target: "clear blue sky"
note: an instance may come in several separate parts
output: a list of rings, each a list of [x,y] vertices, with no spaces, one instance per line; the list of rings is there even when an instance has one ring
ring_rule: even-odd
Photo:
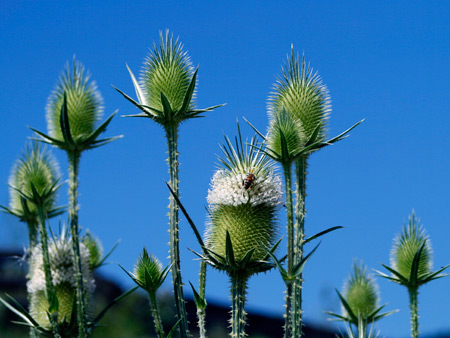
[[[329,226],[342,225],[345,229],[327,236],[305,270],[305,318],[314,322],[325,322],[324,310],[340,311],[334,287],[340,288],[350,269],[353,258],[361,258],[371,268],[381,269],[380,263],[388,263],[392,239],[414,208],[430,234],[435,254],[435,268],[450,262],[449,231],[450,114],[449,109],[450,79],[450,3],[446,1],[263,1],[196,2],[116,1],[4,1],[0,9],[0,150],[0,204],[8,204],[7,181],[11,167],[31,133],[27,125],[46,132],[45,105],[63,67],[74,55],[90,69],[105,100],[106,116],[118,108],[121,115],[138,112],[110,86],[116,86],[132,95],[134,91],[125,64],[138,72],[150,46],[158,39],[158,31],[168,28],[182,40],[195,65],[199,65],[198,104],[203,107],[227,102],[226,106],[201,119],[182,124],[180,138],[181,198],[200,228],[204,228],[206,196],[223,133],[234,135],[236,118],[244,116],[264,131],[267,125],[266,104],[268,95],[292,42],[297,51],[303,52],[329,88],[333,107],[329,131],[334,136],[362,118],[367,120],[345,140],[311,157],[308,180],[306,233],[313,234]],[[149,120],[116,117],[107,132],[109,136],[124,134],[123,139],[85,154],[81,163],[80,223],[102,239],[105,249],[122,239],[111,260],[131,269],[143,245],[167,263],[168,249],[167,217],[168,193],[163,181],[168,179],[165,157],[166,147],[162,130]],[[423,334],[450,328],[450,277],[423,287],[420,294],[420,323]],[[277,271],[251,279],[247,308],[279,315],[283,312],[283,283]],[[409,333],[408,297],[405,289],[378,278],[383,302],[389,302],[387,309],[400,309],[399,313],[381,321],[378,326],[387,337],[407,337]],[[198,263],[186,248],[198,248],[188,224],[183,220],[181,224],[182,271],[184,280],[197,284]],[[2,213],[0,243],[4,248],[26,245],[26,227]],[[213,272],[208,276],[207,294],[210,301],[228,302],[228,282],[225,275]],[[128,286],[132,283],[115,263],[101,270]],[[67,164],[63,152],[54,150],[65,174]],[[61,192],[61,204],[67,203],[65,187]],[[251,128],[244,127],[244,135],[251,136]]]

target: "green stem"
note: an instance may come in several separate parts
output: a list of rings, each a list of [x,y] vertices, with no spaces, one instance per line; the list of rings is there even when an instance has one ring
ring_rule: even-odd
[[[37,224],[33,221],[27,221],[28,230],[29,234],[29,250],[31,255],[31,250],[36,246],[38,242],[38,238],[37,234],[38,224]]]
[[[287,270],[289,277],[292,273],[294,261],[294,239],[293,202],[291,168],[291,163],[283,163],[283,169],[285,181],[286,200],[287,218],[287,235],[288,239],[287,256]],[[284,326],[285,332],[284,338],[291,338],[292,322],[291,310],[292,304],[292,285],[290,282],[286,282],[286,294],[285,327]]]
[[[305,214],[306,212],[305,208],[306,186],[307,162],[307,157],[303,157],[295,162],[296,168],[295,167],[296,183],[296,218],[294,226],[295,237],[294,250],[294,264],[298,264],[303,259],[304,229]],[[293,337],[302,337],[302,317],[303,313],[302,308],[302,291],[303,279],[301,273],[294,282],[293,289],[293,297],[294,301],[293,308]]]
[[[207,265],[206,261],[202,260],[201,263],[200,269],[199,284],[199,295],[204,301],[205,299],[205,293],[206,279]],[[197,309],[198,325],[200,333],[200,338],[206,338],[206,311],[205,307],[198,307]],[[206,302],[205,300],[205,304],[206,306]]]
[[[408,287],[409,295],[410,306],[411,320],[411,334],[412,338],[417,338],[419,337],[418,308],[418,287],[410,287],[409,289]]]
[[[237,271],[230,275],[231,279],[232,315],[231,323],[232,331],[231,338],[243,338],[247,335],[245,334],[246,318],[245,306],[246,296],[247,282],[249,277],[245,272]]]
[[[43,203],[37,203],[36,208],[37,208],[39,223],[39,230],[41,241],[41,245],[43,257],[43,263],[46,286],[45,295],[51,307],[55,303],[54,297],[56,297],[56,293],[54,291],[52,278],[50,261],[49,257],[48,240],[48,236],[46,226],[46,219],[47,219],[44,208]],[[55,309],[52,309],[52,312],[49,317],[50,324],[55,338],[60,337],[57,323],[53,315]]]
[[[152,292],[149,292],[150,303],[151,307],[152,316],[153,316],[156,333],[159,338],[164,338],[165,336],[161,318],[160,315],[159,308],[156,296],[156,291]]]
[[[88,336],[87,329],[87,313],[85,301],[85,294],[83,282],[82,269],[79,240],[78,215],[79,206],[78,205],[78,189],[79,165],[81,154],[79,151],[73,150],[75,151],[68,151],[69,167],[69,208],[70,228],[72,237],[73,253],[74,257],[75,271],[77,306],[78,334],[80,338],[84,338]]]
[[[169,200],[169,223],[170,245],[170,257],[172,265],[172,278],[174,289],[178,319],[181,320],[179,325],[181,336],[183,338],[189,337],[187,317],[183,292],[183,287],[181,275],[179,243],[178,214],[178,205],[171,194]],[[178,161],[177,141],[178,139],[178,125],[174,124],[165,126],[166,135],[168,147],[168,159],[170,179],[169,184],[176,195],[179,196]]]

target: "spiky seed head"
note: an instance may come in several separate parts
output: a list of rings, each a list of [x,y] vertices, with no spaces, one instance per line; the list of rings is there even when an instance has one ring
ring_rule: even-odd
[[[37,213],[36,206],[33,202],[27,201],[27,206],[31,215],[25,215],[25,211],[23,207],[21,195],[18,191],[27,196],[32,196],[32,184],[41,196],[46,192],[50,191],[60,176],[58,164],[50,151],[42,147],[37,141],[27,145],[25,150],[22,155],[13,167],[11,173],[9,180],[10,190],[10,207],[17,215],[21,215],[21,219],[26,219],[37,224]],[[56,190],[46,199],[44,207],[47,213],[56,205]]]
[[[299,56],[295,54],[292,46],[291,53],[282,69],[282,76],[278,78],[273,87],[273,91],[270,95],[268,105],[269,117],[271,118],[279,111],[285,109],[292,118],[296,119],[301,123],[302,131],[305,135],[307,140],[310,138],[316,128],[320,125],[320,129],[318,141],[323,140],[326,136],[326,123],[331,111],[331,101],[327,87],[323,83],[321,78],[305,61],[304,56],[300,64]]]
[[[418,277],[419,277],[432,272],[432,251],[431,242],[423,227],[418,223],[420,222],[413,212],[409,218],[408,225],[405,224],[401,233],[395,237],[393,247],[391,251],[391,266],[406,278],[409,279],[411,272],[412,265],[416,252],[425,244],[420,257],[418,269]]]
[[[269,154],[276,154],[279,156],[273,156],[282,162],[290,162],[294,160],[296,156],[302,149],[305,145],[308,139],[304,131],[303,126],[300,121],[294,118],[283,109],[281,109],[273,113],[272,117],[269,123],[268,133],[266,138]],[[283,137],[287,146],[287,153],[283,155]]]
[[[89,261],[91,270],[94,270],[100,266],[100,263],[102,259],[103,253],[103,247],[99,239],[91,234],[88,230],[82,240],[83,244],[85,245],[89,252]]]
[[[226,257],[226,243],[227,231],[230,235],[236,262],[240,262],[250,250],[255,249],[251,261],[257,261],[263,259],[267,254],[263,247],[273,246],[277,232],[277,223],[276,212],[282,203],[283,197],[281,189],[281,181],[279,177],[273,170],[265,155],[254,150],[255,138],[250,142],[250,146],[245,150],[240,134],[235,149],[227,138],[223,149],[226,157],[220,160],[223,166],[213,176],[207,199],[209,204],[210,214],[208,227],[206,235],[206,244],[209,249],[222,256]],[[255,176],[249,178],[250,174]]]
[[[157,257],[148,254],[146,248],[144,248],[142,254],[136,263],[134,270],[134,275],[138,284],[146,290],[150,292],[155,292],[161,285],[164,280],[161,276],[163,272],[162,264]]]
[[[189,56],[186,51],[183,51],[183,45],[179,42],[178,38],[174,40],[173,35],[167,30],[164,35],[160,31],[160,42],[159,46],[155,43],[153,49],[145,60],[140,79],[141,86],[144,90],[145,102],[150,106],[161,111],[164,109],[161,100],[161,91],[167,97],[174,112],[179,111],[183,104],[183,101],[193,75],[193,67]],[[195,94],[194,92],[189,108],[194,108]]]
[[[362,262],[355,261],[350,275],[344,285],[343,292],[343,296],[346,300],[355,315],[362,318],[366,318],[375,310],[379,307],[380,298],[378,286],[372,275],[368,273],[367,269]],[[347,312],[344,307],[342,310],[344,316],[348,316]]]
[[[64,230],[59,238],[52,238],[49,242],[49,252],[50,266],[53,284],[58,300],[58,323],[69,322],[71,318],[71,313],[73,305],[73,300],[76,295],[76,269],[73,255],[71,238],[67,237]],[[32,249],[29,264],[29,269],[27,287],[28,292],[31,296],[30,312],[40,325],[48,328],[50,325],[47,314],[49,304],[45,294],[46,288],[42,249],[40,244]],[[86,295],[87,301],[95,288],[95,283],[90,268],[90,258],[89,251],[84,243],[80,243],[80,251],[83,282],[87,293]]]
[[[66,93],[68,114],[71,133],[75,143],[79,143],[84,140],[94,132],[103,114],[103,100],[95,82],[90,80],[90,73],[85,71],[84,65],[74,59],[72,69],[68,63],[61,75],[56,87],[50,96],[47,103],[46,112],[48,135],[60,141],[64,141],[60,123],[61,108],[63,103],[64,92]]]

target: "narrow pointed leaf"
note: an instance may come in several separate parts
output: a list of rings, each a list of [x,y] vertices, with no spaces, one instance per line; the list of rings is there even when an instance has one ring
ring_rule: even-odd
[[[305,244],[324,235],[335,230],[343,228],[342,226],[336,226],[327,229],[312,236],[308,238],[304,241],[304,245]]]
[[[145,97],[143,93],[142,89],[135,77],[133,73],[129,67],[127,63],[126,66],[128,70],[130,75],[135,89],[136,95],[140,104],[146,104]]]
[[[322,125],[320,122],[314,130],[310,138],[305,145],[306,146],[308,146],[312,144],[316,141],[317,138],[319,133],[322,126]]]
[[[292,271],[293,275],[293,276],[297,276],[302,273],[306,263],[312,255],[317,249],[321,243],[319,242],[315,247],[307,256],[303,257],[301,261],[295,266],[294,267]]]
[[[226,105],[226,103],[222,104],[216,105],[201,109],[198,109],[187,111],[186,114],[196,113],[200,113],[209,112],[218,108],[222,107]]]
[[[245,254],[245,255],[243,259],[241,260],[240,265],[245,268],[250,261],[254,252],[255,252],[255,248],[254,248],[250,250]]]
[[[168,183],[166,181],[166,184],[168,187],[172,195],[185,216],[193,231],[201,247],[204,249],[205,245],[199,232],[197,228],[189,215],[179,199],[174,192]]]
[[[265,136],[254,126],[244,117],[243,118],[250,126],[263,140],[265,140]]]
[[[173,115],[173,111],[169,101],[165,94],[162,91],[160,94],[161,100],[162,106],[163,104],[163,109],[164,115],[168,117],[168,118],[172,116]]]
[[[278,260],[274,254],[268,249],[264,247],[264,248],[267,252],[268,255],[272,258],[279,270],[283,279],[283,280],[287,281],[288,277],[289,277],[287,272],[283,267],[281,264],[280,260]]]
[[[155,114],[149,111],[150,110],[155,110],[159,112],[158,110],[152,108],[141,104],[137,102],[129,96],[123,92],[119,89],[113,86],[123,97],[129,101],[134,105],[145,113],[149,115],[149,117],[154,117],[155,115]],[[148,108],[149,110],[147,110]],[[162,113],[161,111],[160,113]]]
[[[281,146],[281,158],[283,162],[285,162],[291,160],[289,157],[289,153],[287,141],[283,131],[280,130]]]
[[[138,286],[135,287],[124,293],[116,298],[103,309],[95,318],[90,324],[91,327],[94,326],[102,319],[109,309],[121,300],[138,289],[140,287]]]
[[[226,260],[228,263],[230,265],[234,267],[236,265],[233,247],[230,235],[227,229],[226,234],[226,239],[225,248],[226,256]]]
[[[400,282],[404,284],[409,282],[407,278],[406,278],[398,272],[395,270],[383,264],[381,264],[381,265],[393,274],[398,278]]]
[[[114,116],[116,115],[118,111],[116,111],[108,117],[85,141],[82,142],[87,145],[88,145],[95,141],[100,134],[104,132]]]
[[[414,287],[417,286],[418,278],[418,274],[420,259],[421,255],[426,244],[426,240],[424,240],[423,243],[417,252],[415,253],[411,267],[411,269],[409,279],[409,284]]]
[[[399,312],[399,310],[394,310],[392,311],[388,311],[390,312],[383,313],[374,317],[373,320],[373,322],[377,321],[382,318],[389,316],[395,313]]]
[[[422,277],[421,275],[421,284],[424,284],[432,280],[444,277],[449,276],[449,274],[446,274],[438,275],[450,266],[450,264],[449,264],[434,272],[426,275]]]
[[[0,302],[1,302],[9,309],[28,323],[29,323],[34,326],[40,326],[23,307],[14,299],[11,296],[7,295],[14,303],[18,308],[15,307],[10,304],[2,298],[0,296]]]
[[[200,309],[205,309],[206,307],[206,303],[204,299],[200,296],[190,281],[189,283],[192,289],[194,296],[194,300],[197,308]]]
[[[73,139],[70,128],[69,115],[68,116],[67,99],[66,94],[64,91],[63,100],[60,116],[60,125],[62,134],[65,141],[70,148],[72,148],[75,146],[75,142]]]
[[[348,322],[352,320],[351,319],[347,317],[344,317],[344,316],[331,312],[328,311],[324,312],[332,316],[337,317],[330,320],[340,320]]]
[[[43,138],[44,138],[44,140],[40,139],[35,139],[38,141],[39,141],[55,145],[56,146],[64,149],[65,143],[61,141],[51,137],[31,127],[28,128],[31,129],[31,130]],[[48,142],[44,141],[47,140],[48,140]]]
[[[272,252],[273,254],[278,247],[282,240],[282,238],[280,238],[270,250],[271,254]],[[270,256],[268,253],[263,259],[263,261],[265,261],[270,258]]]
[[[196,84],[196,80],[198,69],[198,67],[197,67],[192,77],[191,81],[187,90],[184,97],[183,104],[179,112],[179,113],[184,114],[187,110],[189,107],[195,88]]]
[[[352,321],[352,322],[357,323],[358,319],[357,317],[352,310],[350,306],[346,300],[340,293],[337,289],[335,289],[339,297],[341,302],[347,313]]]
[[[167,335],[166,338],[171,338],[174,333],[179,325],[182,319],[180,318],[174,325]]]
[[[326,145],[335,143],[335,142],[339,141],[352,130],[357,127],[357,126],[363,122],[364,122],[365,119],[363,119],[355,124],[351,127],[346,130],[342,133],[335,137],[331,139],[326,142]]]
[[[121,269],[139,286],[137,287],[141,287],[145,289],[145,288],[142,284],[136,277],[135,275],[131,273],[122,266],[119,264],[118,264]]]

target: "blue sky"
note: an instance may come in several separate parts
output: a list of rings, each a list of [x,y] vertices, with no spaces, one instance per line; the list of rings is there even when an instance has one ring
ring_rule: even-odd
[[[105,100],[105,116],[118,109],[121,115],[138,112],[110,86],[115,86],[130,94],[134,92],[125,64],[138,74],[144,58],[161,30],[168,28],[183,42],[195,65],[199,65],[198,107],[228,103],[205,118],[186,122],[180,130],[181,194],[183,202],[200,228],[204,228],[206,196],[224,134],[235,135],[236,119],[244,116],[261,130],[267,130],[266,106],[268,94],[292,44],[319,72],[330,90],[333,111],[330,120],[330,134],[334,136],[362,118],[367,119],[347,139],[312,156],[309,166],[306,232],[313,234],[327,227],[341,225],[346,228],[327,236],[305,269],[305,319],[326,324],[324,310],[340,311],[334,288],[341,288],[354,258],[361,258],[370,268],[381,269],[380,263],[388,263],[392,239],[414,208],[431,236],[437,268],[450,262],[448,239],[450,116],[449,112],[450,44],[449,1],[285,1],[213,2],[139,1],[131,3],[111,0],[107,3],[100,1],[8,1],[0,7],[1,52],[0,57],[0,182],[0,204],[8,204],[7,181],[11,167],[31,133],[27,125],[46,132],[45,105],[63,67],[75,55],[90,70]],[[123,139],[83,155],[80,170],[80,223],[99,237],[106,249],[112,247],[117,240],[122,239],[111,260],[131,269],[144,245],[167,264],[168,248],[167,218],[168,192],[164,182],[168,177],[165,159],[166,146],[162,129],[149,120],[117,117],[112,122],[106,136],[124,135]],[[423,287],[420,294],[420,324],[423,334],[450,329],[450,277]],[[283,312],[283,281],[275,271],[251,279],[247,308],[277,315]],[[391,337],[407,337],[409,332],[408,300],[406,289],[378,278],[383,303],[401,312],[379,322],[382,334]],[[197,284],[198,263],[187,248],[198,248],[187,221],[180,223],[183,279]],[[19,247],[26,244],[26,227],[11,217],[1,214],[0,246]],[[213,271],[208,277],[207,294],[210,301],[228,302],[228,282],[225,275]],[[101,270],[127,286],[132,284],[116,264],[110,264]],[[64,174],[67,166],[63,152],[54,150]],[[66,203],[66,186],[60,193],[61,205]],[[251,129],[243,125],[243,135],[252,136]]]

